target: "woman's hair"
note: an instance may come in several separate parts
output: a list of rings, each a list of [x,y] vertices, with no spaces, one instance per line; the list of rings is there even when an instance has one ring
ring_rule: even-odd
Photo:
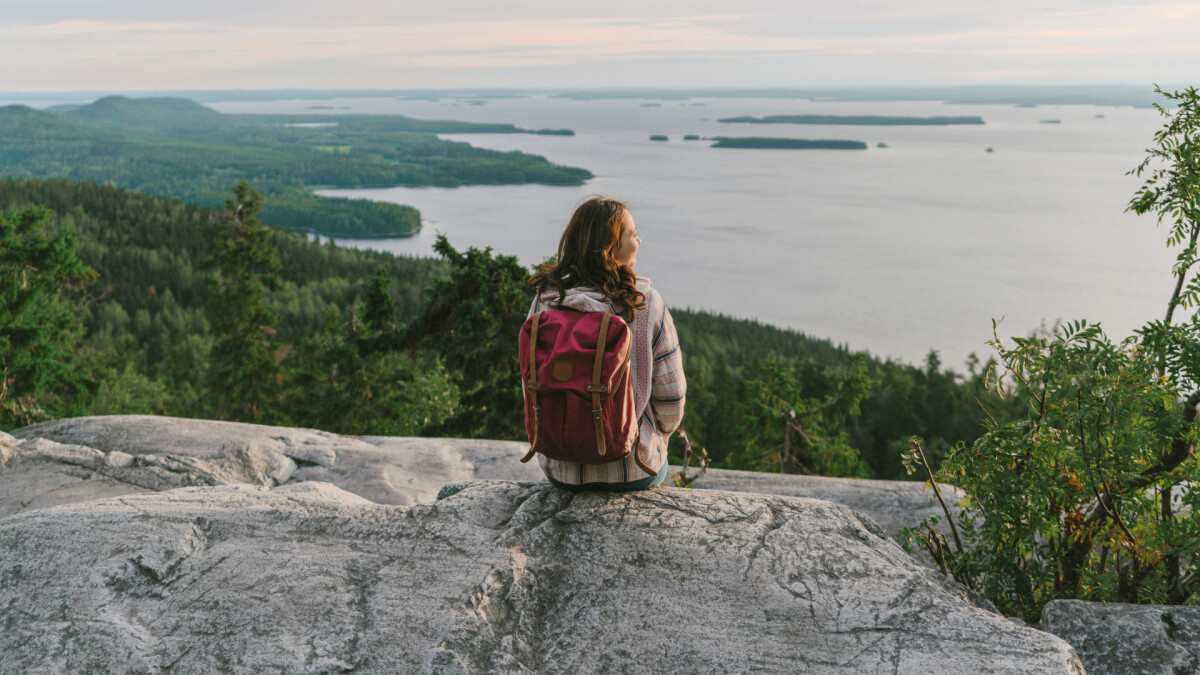
[[[550,290],[556,290],[559,295],[557,303],[562,304],[567,288],[587,287],[597,290],[611,299],[625,322],[632,322],[635,310],[645,308],[645,296],[636,287],[636,275],[631,267],[617,263],[615,257],[621,245],[621,230],[627,207],[622,201],[595,196],[582,203],[574,212],[560,240],[555,264],[542,264],[527,282],[539,296]]]

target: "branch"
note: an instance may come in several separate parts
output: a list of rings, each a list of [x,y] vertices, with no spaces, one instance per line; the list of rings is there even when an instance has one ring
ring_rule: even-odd
[[[973,397],[977,403],[991,421],[997,428],[1000,426],[990,412],[979,399],[978,396]]]
[[[945,514],[957,547],[958,552],[962,554],[963,548],[954,521],[953,517],[942,497],[936,481],[930,467],[927,462],[919,439],[913,437],[912,443],[916,454],[920,459],[929,479],[929,482],[942,509]]]
[[[711,462],[705,449],[701,448],[699,454],[699,472],[693,476],[688,476],[687,471],[693,455],[693,447],[685,430],[680,428],[678,432],[680,437],[684,444],[684,451],[683,464],[680,472],[675,473],[675,487],[690,488],[693,482],[703,476]]]
[[[944,537],[934,530],[927,520],[923,524],[928,532],[925,537],[926,543],[926,548],[940,568],[942,572],[945,576],[953,578],[953,576],[947,567],[944,554],[946,547],[944,543]]]
[[[840,397],[835,397],[812,409],[794,413],[798,417],[811,415],[819,413],[836,405],[840,399]]]

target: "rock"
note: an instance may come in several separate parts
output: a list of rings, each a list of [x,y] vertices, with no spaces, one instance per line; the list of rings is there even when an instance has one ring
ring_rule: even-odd
[[[1040,623],[1042,630],[1061,637],[1073,646],[1090,675],[1137,673],[1170,675],[1200,672],[1200,607],[1126,604],[1091,602],[1079,600],[1052,600],[1044,606]]]
[[[376,505],[327,483],[302,483],[271,489],[244,484],[171,490],[31,511],[1,520],[0,641],[6,671],[215,672],[564,672],[1083,673],[1079,660],[1064,641],[969,604],[962,588],[921,566],[846,507],[813,499],[669,488],[637,493],[568,493],[543,484],[490,481],[467,483],[436,503],[409,507]]]
[[[85,446],[59,443],[42,438],[23,440],[13,448],[0,447],[0,516],[1,518],[24,511],[96,499],[197,485],[221,485],[236,482],[235,478],[204,461],[185,456],[157,455],[134,456],[120,451],[105,452]]]
[[[923,482],[872,480],[711,469],[692,485],[697,488],[744,492],[755,492],[813,498],[836,502],[868,515],[882,526],[890,535],[895,536],[900,528],[917,525],[928,515],[944,515],[931,490]],[[942,496],[957,518],[958,511],[953,504],[964,496],[954,486],[940,485]],[[948,527],[943,521],[939,526],[949,534]],[[672,474],[678,471],[679,467],[672,467]]]
[[[11,467],[0,466],[0,516],[29,509],[101,497],[186,486],[243,483],[270,487],[301,481],[327,481],[379,504],[432,503],[442,484],[478,479],[542,480],[538,467],[519,463],[524,444],[489,440],[355,437],[314,430],[206,420],[134,415],[64,418],[15,430],[15,439],[43,439],[35,447],[27,440],[11,454],[21,453],[24,461]],[[35,485],[9,488],[27,480],[35,462],[46,475]],[[134,469],[148,465],[170,473],[150,481]],[[52,447],[61,445],[91,452],[69,457]],[[134,461],[121,467],[111,463],[127,461],[130,456]]]
[[[47,492],[33,501],[35,487],[26,476],[0,466],[0,517],[23,510],[121,494],[186,486],[243,483],[270,486],[306,481],[326,481],[380,504],[432,503],[443,484],[482,479],[543,481],[537,465],[518,461],[528,447],[525,443],[487,440],[347,436],[316,430],[158,416],[120,415],[61,419],[20,429],[14,433],[21,439],[41,438],[101,452],[105,458],[100,464],[78,461],[54,468],[50,465],[61,460],[53,452],[37,461],[47,475],[36,483]],[[694,485],[698,488],[810,497],[838,502],[873,518],[893,537],[901,527],[916,525],[929,514],[942,514],[931,492],[918,482],[845,479],[712,469]],[[126,457],[140,458],[137,466],[157,466],[155,480],[114,471]],[[943,486],[943,496],[950,503],[960,497],[953,487]],[[40,445],[32,453],[48,453],[48,446]]]

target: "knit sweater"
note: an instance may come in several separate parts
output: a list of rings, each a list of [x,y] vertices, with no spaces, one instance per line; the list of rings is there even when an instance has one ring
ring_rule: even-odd
[[[630,356],[635,409],[639,412],[640,458],[649,466],[659,470],[667,461],[667,439],[679,427],[684,414],[686,386],[678,338],[671,316],[663,300],[646,277],[638,277],[636,286],[645,296],[646,308],[637,311],[632,325],[633,343]],[[554,460],[538,454],[539,464],[546,475],[566,484],[578,485],[588,483],[617,483],[635,481],[647,477],[631,453],[622,460],[605,464],[590,465]],[[559,305],[557,291],[549,291],[532,302],[529,315],[545,309],[567,308],[590,312],[601,311],[619,313],[611,300],[597,291],[583,287],[569,289],[563,302]]]

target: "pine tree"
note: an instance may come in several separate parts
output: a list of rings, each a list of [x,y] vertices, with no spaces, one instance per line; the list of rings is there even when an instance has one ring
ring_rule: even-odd
[[[209,282],[213,291],[206,310],[216,339],[209,358],[208,389],[217,415],[235,421],[254,422],[280,418],[270,406],[278,402],[282,388],[282,376],[279,364],[287,349],[276,337],[278,317],[267,305],[267,294],[284,289],[279,279],[280,262],[269,244],[270,231],[255,217],[262,207],[262,197],[243,179],[233,189],[234,198],[226,201],[224,213],[207,230],[208,259],[203,268],[212,272]]]
[[[50,211],[39,207],[30,207],[18,213],[0,213],[0,428],[12,428],[33,423],[48,416],[45,410],[47,399],[71,384],[78,384],[75,350],[82,331],[73,307],[66,295],[67,290],[95,277],[96,273],[76,257],[77,240],[72,230],[66,230],[48,239],[43,233]]]
[[[389,290],[391,278],[386,267],[381,266],[378,270],[363,283],[365,302],[363,313],[363,319],[367,326],[374,331],[380,332],[394,329],[396,320],[396,307]]]
[[[391,280],[385,268],[381,269],[362,283],[365,301],[361,322],[355,304],[349,307],[344,318],[331,311],[327,315],[324,331],[301,341],[296,358],[287,407],[294,419],[303,419],[306,425],[338,433],[382,435],[415,435],[424,427],[437,424],[452,413],[458,392],[435,359],[420,357],[414,359],[402,352],[397,333],[395,304],[388,289]]]
[[[433,249],[450,263],[450,278],[436,282],[428,291],[428,301],[424,313],[407,328],[409,339],[421,342],[440,354],[460,392],[458,411],[443,423],[425,430],[434,435],[520,440],[525,438],[520,368],[518,361],[518,335],[533,295],[526,284],[529,273],[514,256],[492,255],[490,247],[482,250],[472,247],[465,252],[457,252],[443,235],[439,235]]]

